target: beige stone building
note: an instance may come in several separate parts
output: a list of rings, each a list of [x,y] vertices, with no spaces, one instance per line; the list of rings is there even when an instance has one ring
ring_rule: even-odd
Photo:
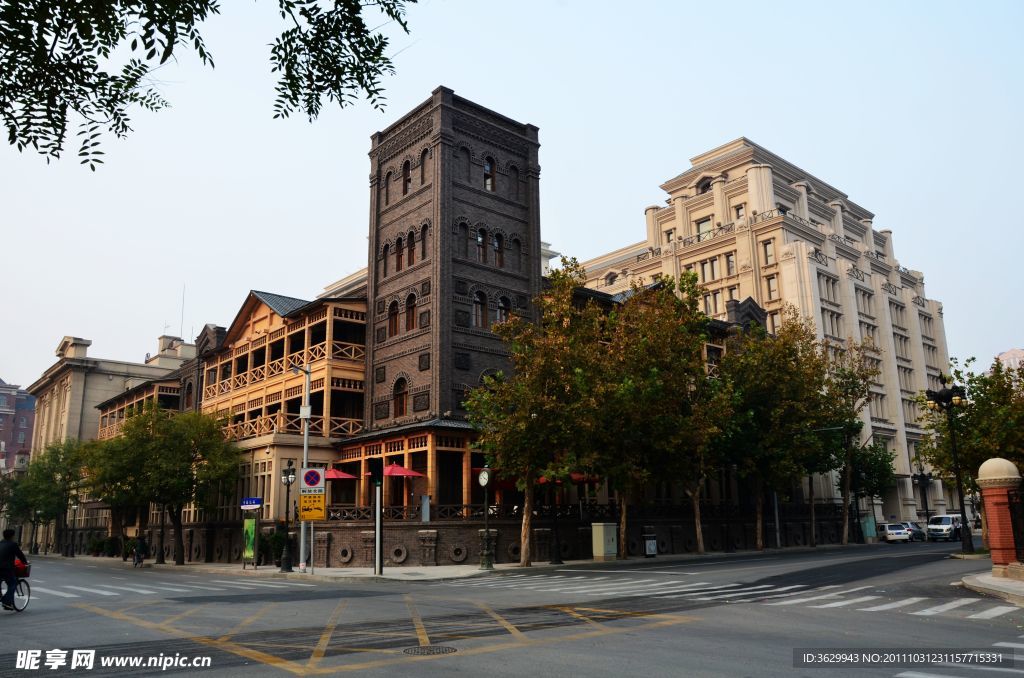
[[[896,485],[875,508],[880,519],[917,519],[924,516],[919,489],[909,478],[917,469],[915,447],[923,435],[913,397],[922,390],[940,388],[939,375],[949,369],[941,303],[926,296],[923,274],[900,264],[894,248],[892,231],[874,229],[874,215],[834,187],[744,137],[692,158],[690,168],[660,186],[668,194],[664,205],[645,208],[646,238],[584,263],[590,287],[614,294],[658,274],[678,276],[684,270],[694,271],[706,289],[703,301],[707,315],[724,319],[727,300],[752,298],[767,311],[769,331],[779,322],[782,306],[787,303],[814,320],[820,337],[836,342],[869,339],[877,346],[880,376],[865,414],[864,436],[883,441],[895,452]],[[929,490],[930,514],[953,509],[938,481]],[[835,496],[833,478],[819,478],[817,497]]]

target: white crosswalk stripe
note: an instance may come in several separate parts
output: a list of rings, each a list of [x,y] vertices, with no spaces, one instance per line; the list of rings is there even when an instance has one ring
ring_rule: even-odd
[[[950,602],[922,610],[910,613],[910,614],[918,616],[932,616],[940,613],[945,612],[967,605],[973,604],[977,599],[957,599]]]
[[[870,586],[862,586],[842,591],[835,591],[811,597],[789,599],[765,604],[774,606],[793,605],[808,602],[835,597],[846,593],[850,593],[868,588]]]
[[[828,585],[805,591],[790,591],[785,593],[761,595],[755,595],[751,597],[733,602],[750,602],[761,601],[779,598],[787,598],[799,595],[805,595],[809,593],[815,593],[835,588],[839,588],[839,585]]]
[[[81,597],[77,594],[63,592],[47,588],[36,586],[35,581],[30,584],[32,594],[41,593],[48,595],[52,595],[67,598],[76,598]]]
[[[710,596],[703,596],[695,597],[694,600],[703,601],[707,601],[730,598],[730,597],[748,595],[759,590],[766,593],[775,590],[773,585],[756,585],[722,594],[718,594]]]
[[[967,619],[992,619],[1007,613],[1020,609],[1015,606],[995,606],[987,610],[968,616]]]
[[[163,591],[180,592],[182,593],[187,592],[194,592],[189,589],[177,587],[147,584],[149,586],[152,588]]]
[[[78,590],[83,592],[105,596],[118,596],[121,594],[118,593],[92,588],[68,585],[64,585],[63,588]]]
[[[827,603],[819,605],[813,605],[809,607],[822,609],[843,607],[848,605],[861,603],[877,599],[881,596],[870,595],[872,596],[865,596],[848,600],[844,600]]]
[[[741,586],[737,582],[728,584],[712,586],[700,587],[684,592],[679,592],[667,595],[653,596],[656,598],[669,599],[673,599],[697,595],[710,591],[719,590]]]
[[[222,580],[210,580],[215,583],[244,588],[260,587],[269,588],[289,588],[289,585],[283,584],[272,584],[261,582],[250,582],[248,581],[244,583]]]
[[[120,585],[98,584],[105,589],[108,588],[116,590],[127,591],[147,595],[152,595],[156,593],[156,591]]]
[[[912,597],[909,598],[889,603],[865,608],[859,608],[860,611],[869,611],[869,612],[890,610],[908,606],[929,599],[926,597]]]
[[[171,584],[166,582],[158,582],[162,584],[167,584],[175,586],[187,587],[191,589],[195,589],[215,591],[224,591],[224,588],[181,583],[175,583]]]

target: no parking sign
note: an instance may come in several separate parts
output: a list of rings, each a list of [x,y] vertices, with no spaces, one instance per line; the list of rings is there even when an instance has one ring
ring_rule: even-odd
[[[326,494],[325,479],[323,471],[317,468],[303,468],[300,475],[299,504],[299,517],[300,521],[326,520]]]

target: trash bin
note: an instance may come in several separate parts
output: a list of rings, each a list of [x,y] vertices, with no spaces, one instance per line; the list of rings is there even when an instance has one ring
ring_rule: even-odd
[[[642,537],[644,544],[644,551],[646,559],[656,557],[658,548],[657,543],[657,536],[653,533],[644,533]]]

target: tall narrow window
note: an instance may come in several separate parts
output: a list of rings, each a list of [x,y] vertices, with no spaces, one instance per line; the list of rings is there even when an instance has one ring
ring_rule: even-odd
[[[428,230],[428,226],[424,225],[421,230],[420,240],[421,250],[420,258],[422,260],[426,259],[428,255],[427,248]]]
[[[762,243],[764,258],[764,265],[771,265],[775,263],[774,240],[767,240]]]
[[[494,252],[494,264],[500,268],[504,268],[504,243],[503,236],[499,234],[494,234],[492,238],[492,245]]]
[[[464,259],[468,258],[468,226],[464,223],[460,223],[458,227],[458,234],[456,248],[456,254]]]
[[[399,306],[397,301],[393,301],[389,306],[388,317],[388,337],[390,338],[396,336],[399,331]]]
[[[396,273],[403,270],[404,248],[403,240],[401,237],[397,239],[395,247],[395,257],[396,263],[395,267]]]
[[[405,416],[407,412],[407,403],[408,389],[407,382],[403,377],[395,381],[393,392],[393,416],[398,417]]]
[[[477,258],[480,263],[487,263],[487,235],[485,229],[479,229],[476,236]]]
[[[473,316],[473,327],[481,329],[486,329],[488,325],[487,308],[487,298],[485,292],[478,292],[474,295]]]
[[[494,161],[492,157],[486,157],[484,163],[484,186],[485,190],[493,192],[495,189],[495,184]]]
[[[411,187],[411,170],[410,161],[407,160],[403,165],[402,174],[402,194],[407,195]]]
[[[385,244],[383,248],[382,269],[382,277],[386,277],[388,274],[388,263],[390,255],[390,249],[389,245]]]
[[[384,203],[386,207],[389,204],[391,176],[390,171],[385,175],[384,182]]]
[[[420,181],[422,187],[426,182],[426,174],[429,152],[427,149],[424,149],[421,154],[420,161]]]
[[[779,298],[778,281],[777,276],[771,275],[766,278],[767,294],[768,300],[774,300]]]
[[[413,331],[416,327],[416,295],[410,294],[407,298],[405,306],[405,331]]]
[[[408,266],[412,266],[415,262],[415,231],[409,231],[407,239],[407,253],[408,251],[407,262]]]
[[[711,218],[710,217],[697,221],[695,225],[697,234],[697,240],[701,241],[709,239],[712,237],[712,225]]]
[[[733,251],[733,253],[728,253],[725,255],[726,269],[726,276],[732,276],[736,274],[736,255]]]
[[[497,310],[497,322],[500,323],[508,321],[511,313],[511,301],[506,297],[501,297],[499,300]]]
[[[512,270],[519,272],[522,270],[522,249],[521,242],[517,239],[513,239],[511,243],[510,256],[511,254],[511,266]]]

